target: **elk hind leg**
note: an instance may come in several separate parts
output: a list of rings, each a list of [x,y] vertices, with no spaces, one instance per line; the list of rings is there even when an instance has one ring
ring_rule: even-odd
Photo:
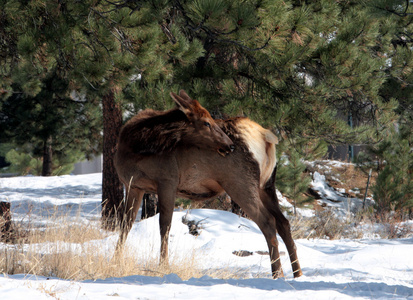
[[[244,189],[243,193],[239,194],[234,189],[232,194],[230,188],[228,188],[227,191],[233,201],[237,203],[246,213],[258,226],[262,232],[266,240],[268,246],[271,262],[272,277],[275,279],[280,277],[284,277],[281,264],[280,257],[279,253],[275,218],[272,215],[265,207],[259,197],[257,192],[256,196],[255,193],[251,192],[250,195],[246,194]],[[238,189],[239,193],[243,189]],[[246,201],[239,200],[241,199],[246,199]]]
[[[277,238],[276,233],[276,224],[274,219],[272,216],[268,216],[268,220],[262,225],[258,225],[263,233],[266,239],[269,250],[269,252],[271,263],[272,277],[275,279],[285,276],[284,275],[282,268],[279,251]],[[265,215],[267,213],[263,210],[261,210],[262,215]]]
[[[279,209],[279,212],[275,218],[276,218],[277,231],[286,245],[289,255],[294,276],[295,278],[299,277],[303,275],[298,258],[296,246],[291,234],[291,231],[289,221],[285,217]]]
[[[275,219],[277,231],[280,236],[285,244],[289,255],[294,276],[295,277],[300,277],[302,274],[302,272],[298,258],[296,246],[291,234],[291,230],[289,221],[283,214],[280,209],[277,196],[276,195],[275,190],[267,190],[261,192],[260,195],[263,202],[266,207],[271,213]]]
[[[271,263],[272,276],[274,279],[284,277],[280,257],[278,245],[276,226],[276,222],[272,215],[269,214],[265,207],[258,205],[257,209],[249,212],[241,205],[240,205],[243,210],[246,211],[247,215],[255,222],[261,230],[266,240],[268,246]],[[255,212],[255,214],[253,215],[250,214]]]

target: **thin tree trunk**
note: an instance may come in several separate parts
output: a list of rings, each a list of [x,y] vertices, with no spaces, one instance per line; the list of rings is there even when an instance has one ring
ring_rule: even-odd
[[[1,201],[0,204],[0,241],[5,242],[7,242],[11,240],[13,231],[11,219],[11,211],[10,213],[11,203],[9,202],[5,202]]]
[[[52,174],[52,158],[53,154],[52,147],[52,137],[48,137],[44,142],[43,153],[42,175],[43,176],[51,176]]]
[[[238,216],[245,217],[246,217],[246,214],[245,213],[238,204],[231,200],[231,212],[238,215]]]
[[[154,216],[158,212],[157,208],[157,204],[158,200],[156,195],[154,194],[144,194],[143,199],[141,217],[141,219],[145,219]]]
[[[107,230],[114,230],[121,219],[118,213],[123,197],[123,187],[119,179],[114,166],[113,160],[116,150],[117,140],[122,124],[122,114],[120,105],[116,103],[114,96],[114,91],[111,91],[102,98],[103,114],[103,161],[102,184],[102,227]]]

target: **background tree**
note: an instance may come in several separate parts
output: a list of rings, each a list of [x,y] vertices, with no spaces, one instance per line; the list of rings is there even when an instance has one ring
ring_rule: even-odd
[[[314,199],[310,196],[308,196],[308,191],[311,181],[311,177],[307,169],[306,161],[313,161],[326,155],[328,147],[326,143],[324,142],[309,143],[306,139],[301,139],[300,143],[298,139],[290,143],[285,142],[278,147],[277,148],[277,165],[276,186],[280,191],[281,193],[291,199],[294,209],[294,215],[297,215],[297,207],[301,207]]]
[[[191,64],[182,64],[179,58],[169,55],[168,61],[173,65],[171,76],[154,81],[143,74],[134,96],[143,108],[146,103],[160,108],[170,89],[183,88],[212,112],[215,117],[246,115],[261,123],[274,129],[282,138],[280,148],[308,143],[326,142],[330,144],[367,143],[377,140],[377,133],[384,129],[396,119],[393,109],[397,104],[395,100],[384,101],[379,90],[389,77],[383,71],[387,63],[386,51],[391,43],[392,32],[384,30],[384,25],[390,26],[389,20],[383,16],[372,18],[369,5],[354,1],[339,2],[323,1],[314,1],[310,3],[299,1],[245,1],[241,2],[207,0],[203,1],[174,1],[164,2],[162,29],[170,42],[177,47],[188,47],[192,41],[198,41],[203,46],[203,53]],[[358,128],[350,128],[346,120],[350,114],[358,124]],[[290,168],[291,175],[299,179]],[[299,163],[300,159],[296,157],[295,161]]]
[[[373,145],[369,145],[365,154],[358,159],[359,167],[367,171],[371,168],[376,168],[378,175],[375,183],[372,187],[373,196],[375,203],[376,214],[380,219],[387,220],[390,216],[390,212],[395,212],[398,218],[412,217],[411,215],[413,207],[413,174],[411,170],[413,170],[413,153],[412,149],[413,143],[413,136],[411,128],[403,124],[398,124],[388,129],[382,141]]]
[[[123,90],[129,84],[132,77],[143,73],[148,80],[168,77],[170,72],[164,58],[179,52],[178,56],[183,57],[185,52],[194,52],[193,47],[174,49],[165,37],[162,30],[163,2],[130,3],[132,7],[118,3],[86,1],[81,2],[39,1],[2,1],[1,22],[5,29],[1,31],[2,45],[1,52],[2,75],[0,84],[3,97],[7,98],[16,93],[14,84],[18,85],[26,96],[36,97],[42,90],[44,79],[51,70],[55,70],[59,77],[67,80],[70,90],[75,90],[89,99],[101,98],[103,111],[103,158],[104,164],[102,194],[102,214],[104,226],[112,229],[116,221],[116,213],[123,197],[123,190],[113,166],[113,157],[116,147],[116,141],[122,121],[121,103]]]
[[[411,47],[396,47],[410,36],[409,2],[399,1],[371,1],[292,1],[172,0],[63,2],[52,0],[2,1],[0,38],[1,94],[9,98],[16,83],[24,93],[33,97],[40,93],[45,79],[51,70],[67,81],[70,89],[80,91],[90,99],[98,97],[102,100],[104,127],[104,143],[103,202],[109,204],[101,211],[104,219],[116,219],[116,210],[122,199],[122,189],[113,169],[112,159],[117,134],[121,123],[122,109],[128,106],[127,98],[134,98],[135,111],[149,106],[160,109],[170,108],[169,92],[183,88],[212,112],[215,117],[246,115],[275,131],[285,145],[301,145],[304,140],[311,143],[326,142],[331,144],[376,142],[391,124],[398,119],[397,110],[400,100],[384,98],[385,86],[390,87],[394,83],[409,86],[411,70]],[[359,127],[351,129],[344,119],[349,115],[358,120]],[[396,17],[403,18],[394,23]]]
[[[2,109],[0,113],[0,127],[1,135],[0,142],[5,143],[13,142],[17,149],[13,149],[6,157],[10,162],[20,163],[25,160],[32,166],[30,173],[37,175],[48,176],[55,174],[62,174],[69,173],[73,168],[73,164],[86,157],[98,154],[101,143],[100,132],[101,124],[100,111],[97,105],[92,101],[84,99],[78,95],[69,96],[68,83],[52,70],[41,82],[42,86],[39,92],[34,96],[25,94],[17,83],[12,85],[13,93],[7,98],[2,100]],[[42,167],[40,173],[36,170],[39,163]],[[30,170],[20,170],[26,173]]]
[[[57,76],[66,82],[68,86],[68,91],[77,91],[82,95],[86,95],[86,99],[95,99],[100,96],[103,100],[105,111],[114,115],[121,116],[114,101],[115,91],[119,90],[126,70],[135,69],[135,64],[131,63],[131,55],[122,57],[118,52],[120,43],[112,34],[108,20],[101,17],[94,1],[72,2],[51,1],[4,1],[2,8],[2,23],[5,27],[3,39],[7,41],[7,45],[1,49],[4,56],[2,73],[3,96],[7,97],[16,93],[15,87],[16,83],[25,95],[37,97],[42,90],[44,78],[53,70]],[[113,192],[110,196],[118,197],[117,204],[122,199],[123,193],[120,183],[113,171],[112,164],[106,164],[103,179],[103,196],[108,198],[107,185],[110,184]],[[107,156],[113,155],[114,145],[104,147],[104,162],[108,161]],[[115,133],[105,132],[103,142],[108,141],[114,143],[109,137]],[[113,116],[105,116],[102,120],[114,120]],[[121,118],[116,125],[121,126]],[[47,119],[54,118],[52,113]],[[100,144],[100,138],[94,144]],[[82,127],[87,129],[91,124]],[[112,173],[105,172],[109,169]],[[54,140],[46,140],[50,143]]]
[[[392,103],[392,108],[395,113],[394,121],[388,126],[381,126],[375,137],[376,142],[368,146],[366,154],[359,159],[363,168],[376,167],[378,174],[376,182],[372,187],[375,202],[376,214],[380,217],[388,217],[391,211],[395,211],[397,216],[403,218],[410,215],[413,207],[412,176],[413,154],[411,150],[413,146],[411,129],[413,125],[413,55],[412,51],[413,41],[413,8],[410,1],[396,1],[383,0],[379,1],[365,1],[372,16],[381,20],[380,32],[385,38],[376,47],[381,48],[382,54],[387,60],[382,72],[386,75],[386,79],[378,92],[385,103]]]
[[[286,155],[282,156],[280,161],[278,162],[278,166],[283,166],[277,170],[277,188],[287,197],[292,200],[294,209],[294,215],[297,215],[297,207],[302,205],[307,202],[311,201],[312,199],[305,196],[304,193],[307,192],[309,185],[312,179],[304,173],[306,166],[301,160],[301,158],[298,152],[293,150],[288,157],[288,159]]]

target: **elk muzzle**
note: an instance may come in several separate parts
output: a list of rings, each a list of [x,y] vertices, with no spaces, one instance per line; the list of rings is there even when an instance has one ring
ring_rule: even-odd
[[[220,155],[224,157],[228,154],[234,151],[235,147],[234,143],[233,142],[223,130],[216,124],[214,124],[211,128],[212,133],[214,137],[215,143],[217,147],[217,151]]]
[[[234,144],[230,144],[232,145],[229,145],[229,147],[224,149],[225,148],[219,148],[217,151],[220,155],[224,157],[234,151],[235,147]]]

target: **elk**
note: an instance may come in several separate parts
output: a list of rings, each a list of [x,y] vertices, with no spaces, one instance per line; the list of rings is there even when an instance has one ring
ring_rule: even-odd
[[[207,200],[226,192],[246,213],[259,227],[265,237],[269,250],[273,278],[283,277],[276,235],[277,231],[285,243],[290,256],[294,277],[300,277],[302,273],[296,251],[296,247],[291,235],[289,222],[281,212],[275,190],[275,173],[276,167],[275,145],[279,142],[273,133],[247,118],[241,117],[225,120],[213,120],[207,110],[181,90],[179,94],[170,93],[178,108],[163,112],[148,110],[142,111],[125,124],[120,133],[117,151],[115,155],[115,166],[119,177],[125,186],[126,194],[123,205],[124,217],[116,251],[121,250],[135,219],[145,192],[158,194],[158,201],[161,242],[160,263],[168,265],[168,239],[176,197],[194,200]]]

